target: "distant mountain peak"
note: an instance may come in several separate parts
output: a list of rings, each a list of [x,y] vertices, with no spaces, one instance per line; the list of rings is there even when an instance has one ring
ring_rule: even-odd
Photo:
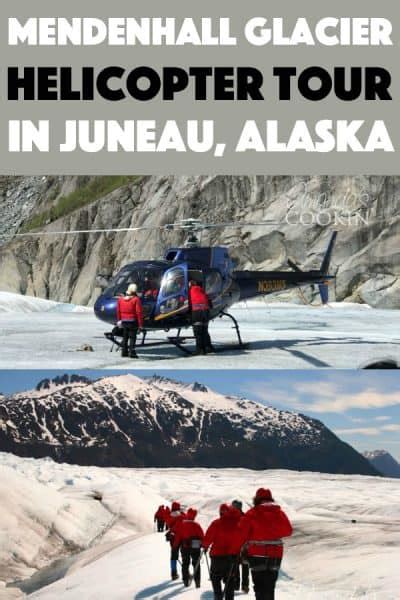
[[[154,375],[145,379],[154,384],[160,384],[173,385],[175,388],[190,389],[193,391],[208,393],[209,392],[209,388],[201,382],[185,383],[179,381],[165,376]]]
[[[390,453],[387,451],[382,449],[378,449],[376,450],[370,451],[366,451],[362,454],[367,458],[370,459],[375,458],[381,456],[389,455],[390,457]]]
[[[209,391],[207,387],[205,385],[198,382],[194,382],[191,387],[192,390],[194,391],[198,391],[207,393]]]
[[[387,451],[382,449],[377,450],[364,452],[363,455],[381,474],[387,477],[400,478],[400,465],[398,461]]]
[[[80,383],[88,384],[92,382],[92,380],[84,376],[76,374],[64,374],[50,379],[46,378],[40,381],[36,386],[36,391],[49,390],[53,388],[71,384],[75,384]]]

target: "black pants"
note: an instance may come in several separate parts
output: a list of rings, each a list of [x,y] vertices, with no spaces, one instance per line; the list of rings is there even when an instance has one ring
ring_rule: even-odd
[[[204,354],[213,350],[209,333],[208,329],[209,323],[209,311],[199,310],[192,312],[192,320],[193,332],[196,342],[196,351],[201,354]]]
[[[165,524],[163,520],[159,519],[157,519],[157,531],[159,532],[163,532],[164,530],[164,526]]]
[[[172,575],[177,574],[177,562],[179,558],[179,546],[178,548],[174,548],[171,546],[170,562],[171,566],[171,573]]]
[[[235,572],[235,590],[240,590],[240,588],[249,588],[249,566],[247,563],[243,563],[237,565]]]
[[[189,580],[189,568],[191,563],[193,567],[193,571],[197,567],[196,571],[194,574],[194,580],[196,584],[200,585],[201,577],[200,563],[199,562],[201,549],[181,548],[182,562],[182,576],[184,584],[188,586]]]
[[[235,573],[237,558],[236,556],[219,556],[211,558],[211,565],[210,574],[214,595],[214,600],[234,600],[235,577]],[[221,585],[224,584],[224,589]]]
[[[122,321],[123,338],[122,339],[122,350],[121,355],[124,356],[136,357],[135,347],[136,343],[138,327],[136,321]]]
[[[275,586],[278,578],[281,559],[277,558],[263,558],[249,557],[250,565],[256,600],[274,600],[275,596]]]

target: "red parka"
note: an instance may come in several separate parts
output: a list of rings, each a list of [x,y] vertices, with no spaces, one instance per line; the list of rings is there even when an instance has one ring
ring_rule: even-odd
[[[154,520],[160,520],[165,521],[165,517],[166,515],[164,506],[160,506],[157,510],[154,516]]]
[[[189,303],[192,311],[209,310],[210,306],[209,300],[207,295],[202,287],[198,285],[192,285],[189,289]]]
[[[241,544],[245,546],[248,556],[258,556],[276,558],[282,558],[283,554],[283,546],[281,538],[292,535],[292,526],[288,518],[279,505],[269,502],[264,502],[252,508],[242,517],[239,528]]]
[[[168,529],[168,539],[173,547],[174,543],[177,527],[180,525],[178,524],[185,518],[185,513],[179,509],[173,511],[166,517],[166,521]]]
[[[125,297],[119,297],[117,304],[117,319],[120,321],[136,321],[139,328],[143,328],[143,312],[141,300],[138,296],[127,296]]]
[[[212,557],[217,556],[237,555],[240,552],[241,544],[238,525],[241,518],[241,514],[236,508],[226,506],[223,511],[220,518],[213,521],[208,528],[203,542],[203,546],[206,550],[211,546],[210,554]]]
[[[194,520],[198,512],[190,508],[184,518],[178,522],[175,528],[175,534],[172,547],[177,548],[181,546],[185,548],[189,548],[200,547],[204,538],[204,533],[202,527]],[[195,546],[194,544],[198,542],[200,543]]]

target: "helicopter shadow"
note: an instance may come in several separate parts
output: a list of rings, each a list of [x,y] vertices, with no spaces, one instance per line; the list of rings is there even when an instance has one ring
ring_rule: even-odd
[[[215,342],[215,351],[203,356],[195,354],[195,348],[190,348],[190,354],[187,354],[181,350],[171,345],[166,345],[154,346],[150,348],[139,344],[135,347],[140,359],[141,358],[148,360],[171,360],[182,359],[215,357],[217,355],[222,354],[225,356],[234,356],[250,354],[248,349],[244,348],[224,346],[223,344],[219,345]]]

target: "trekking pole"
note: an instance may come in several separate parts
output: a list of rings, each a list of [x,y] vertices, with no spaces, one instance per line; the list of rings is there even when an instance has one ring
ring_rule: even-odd
[[[226,598],[226,594],[228,590],[228,586],[232,578],[235,571],[236,567],[238,563],[237,558],[236,559],[232,564],[228,577],[225,584],[224,589],[222,593],[222,597],[223,599]]]
[[[211,575],[209,561],[207,551],[204,552],[204,553],[206,561],[206,563],[209,575],[209,581],[211,581]]]

